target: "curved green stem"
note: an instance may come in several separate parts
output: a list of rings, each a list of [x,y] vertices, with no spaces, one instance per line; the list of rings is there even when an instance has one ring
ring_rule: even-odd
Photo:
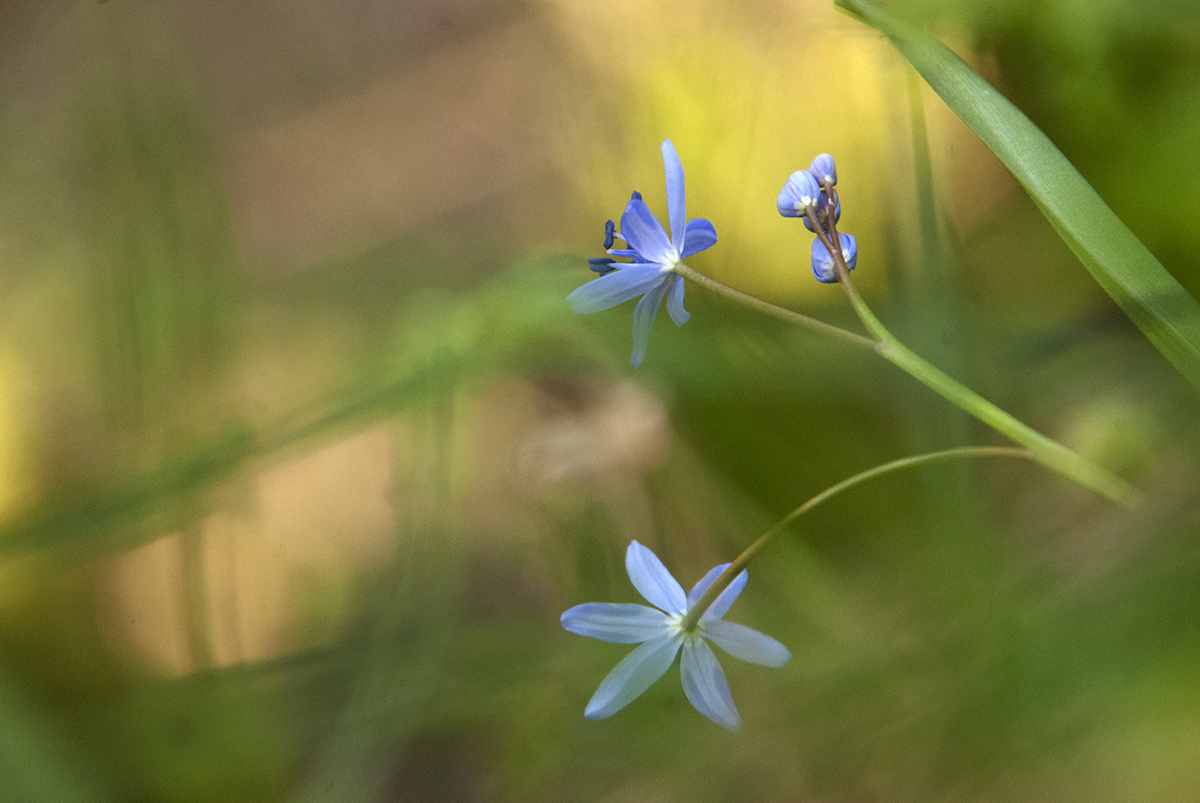
[[[1117,503],[1126,507],[1134,507],[1140,495],[1136,488],[1054,440],[1041,434],[958,382],[912,351],[893,336],[871,311],[854,286],[840,249],[831,249],[839,280],[854,310],[870,333],[877,339],[876,352],[960,408],[1028,449],[1036,461]],[[830,239],[837,237],[836,229],[831,224]]]
[[[831,240],[838,237],[833,225],[827,234],[818,227],[818,236],[834,256],[835,270],[854,310],[874,340],[777,306],[727,286],[680,263],[675,266],[676,273],[732,300],[787,322],[807,328],[874,351],[974,417],[1028,449],[1034,460],[1126,508],[1135,506],[1141,494],[1135,487],[1062,445],[1031,428],[955,380],[909,349],[894,337],[872,313],[851,282],[840,248],[833,246]]]
[[[716,598],[766,545],[798,518],[819,504],[856,485],[879,476],[915,466],[959,458],[982,457],[1012,457],[1036,459],[1035,455],[1029,450],[1012,447],[963,447],[899,459],[873,468],[855,475],[832,486],[813,497],[792,511],[745,549],[713,583],[688,611],[681,626],[686,631],[694,627]]]

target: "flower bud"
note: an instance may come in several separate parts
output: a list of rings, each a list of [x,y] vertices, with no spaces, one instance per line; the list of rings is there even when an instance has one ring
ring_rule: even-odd
[[[838,280],[832,255],[819,238],[814,238],[811,249],[812,259],[812,270],[817,280],[824,283],[836,283]],[[840,246],[848,269],[853,270],[856,264],[857,252],[856,239],[850,234],[839,233]]]
[[[777,208],[780,214],[785,217],[804,217],[808,206],[817,204],[821,194],[820,188],[812,174],[806,170],[798,170],[791,175],[780,192],[777,201]]]
[[[820,224],[823,231],[828,232],[829,227],[828,214],[828,209],[829,203],[827,194],[822,192],[816,207],[816,216]],[[840,198],[838,196],[834,206],[834,223],[839,222],[841,210]],[[816,230],[810,218],[807,215],[803,217],[802,221],[808,230],[815,233]]]
[[[809,170],[822,188],[827,183],[832,186],[837,184],[837,177],[836,168],[833,157],[827,153],[823,153],[816,157],[811,164]]]

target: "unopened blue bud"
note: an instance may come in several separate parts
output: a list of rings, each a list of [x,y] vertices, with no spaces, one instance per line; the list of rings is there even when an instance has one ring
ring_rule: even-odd
[[[824,283],[834,283],[838,281],[834,265],[834,258],[819,238],[814,238],[811,249],[813,273],[817,280]],[[853,270],[856,264],[857,252],[856,240],[852,235],[839,233],[840,246],[848,269]]]
[[[808,170],[798,170],[791,175],[783,187],[777,199],[777,208],[780,214],[785,217],[804,217],[808,206],[817,204],[821,194],[821,190],[814,176]]]
[[[833,157],[827,153],[823,153],[816,157],[811,164],[809,169],[812,174],[822,186],[827,183],[830,185],[836,185],[837,181],[837,176],[835,163]]]
[[[823,192],[822,193],[816,207],[816,215],[821,225],[822,230],[827,232],[829,227],[828,218],[828,211],[829,203],[827,194]],[[835,202],[834,213],[834,223],[839,222],[841,211],[840,195]],[[815,233],[816,229],[808,216],[804,216],[802,222],[808,230]]]

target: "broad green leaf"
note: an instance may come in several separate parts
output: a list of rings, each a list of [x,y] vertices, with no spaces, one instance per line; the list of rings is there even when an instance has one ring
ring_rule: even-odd
[[[836,4],[882,32],[943,100],[977,135],[1023,185],[1058,232],[1097,281],[1153,343],[1193,385],[1200,388],[1200,305],[1117,217],[1053,143],[1026,116],[942,43],[895,17],[873,0],[835,0]]]

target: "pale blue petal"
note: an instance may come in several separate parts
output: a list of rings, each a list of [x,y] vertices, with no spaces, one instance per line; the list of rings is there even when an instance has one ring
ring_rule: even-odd
[[[834,283],[838,281],[834,265],[834,260],[830,252],[817,237],[813,242],[811,249],[813,273],[816,278],[823,283]],[[848,269],[853,270],[856,264],[857,254],[857,245],[856,240],[852,235],[839,232],[839,243]]]
[[[820,182],[828,180],[830,184],[836,185],[837,181],[837,175],[835,163],[833,157],[827,153],[822,153],[815,158],[810,165],[809,172]]]
[[[643,201],[634,199],[628,203],[621,221],[621,230],[629,245],[648,262],[653,262],[663,265],[671,264],[678,259],[678,253],[670,241],[660,222],[654,216]]]
[[[714,226],[709,220],[700,218],[687,221],[685,235],[681,252],[681,259],[686,259],[692,255],[710,247],[718,241]]]
[[[708,572],[688,593],[687,598],[687,607],[689,611],[693,608],[700,598],[716,580],[731,564],[727,563],[715,567]]]
[[[747,662],[774,668],[782,667],[791,659],[791,653],[780,642],[760,632],[748,627],[721,619],[703,622],[703,634],[728,654]]]
[[[777,199],[777,209],[780,214],[786,217],[799,217],[804,215],[807,206],[817,204],[820,193],[820,188],[812,174],[806,170],[800,170],[794,172],[785,183]]]
[[[723,617],[729,610],[748,582],[748,572],[744,569],[718,596],[700,619],[705,622]]]
[[[621,265],[616,269],[579,287],[568,295],[567,300],[570,307],[576,314],[588,314],[608,309],[645,293],[661,281],[662,269],[657,265],[632,263],[627,265]]]
[[[689,638],[684,644],[681,665],[682,684],[687,698],[698,711],[724,728],[732,730],[740,728],[742,722],[733,701],[726,677],[712,650],[701,638]]]
[[[681,248],[684,242],[685,236],[686,205],[684,175],[681,162],[673,145],[670,140],[664,140],[661,147],[665,169],[668,212],[671,231],[671,239],[677,248]]]
[[[641,645],[620,662],[604,680],[585,708],[585,717],[592,719],[602,719],[612,715],[633,701],[664,674],[674,661],[683,637],[677,632],[671,632]]]
[[[857,253],[857,245],[855,237],[852,235],[839,232],[839,241],[848,269],[852,270],[856,267]]]
[[[814,276],[821,283],[834,283],[838,281],[834,265],[834,261],[829,250],[824,245],[819,238],[814,238],[811,248],[811,263]]]
[[[683,589],[653,552],[634,540],[627,549],[626,560],[627,573],[634,586],[647,601],[666,612],[686,614],[686,599]]]
[[[664,612],[641,604],[587,603],[573,607],[562,614],[561,619],[562,626],[570,632],[612,643],[642,643],[663,634],[671,626]]]
[[[669,281],[669,288],[667,296],[666,308],[673,321],[677,326],[681,326],[688,322],[690,315],[683,307],[684,289],[684,281],[681,276],[675,275]]]
[[[631,366],[637,369],[644,360],[654,320],[667,288],[667,281],[662,280],[649,289],[635,307],[633,317],[633,351],[631,357]]]

